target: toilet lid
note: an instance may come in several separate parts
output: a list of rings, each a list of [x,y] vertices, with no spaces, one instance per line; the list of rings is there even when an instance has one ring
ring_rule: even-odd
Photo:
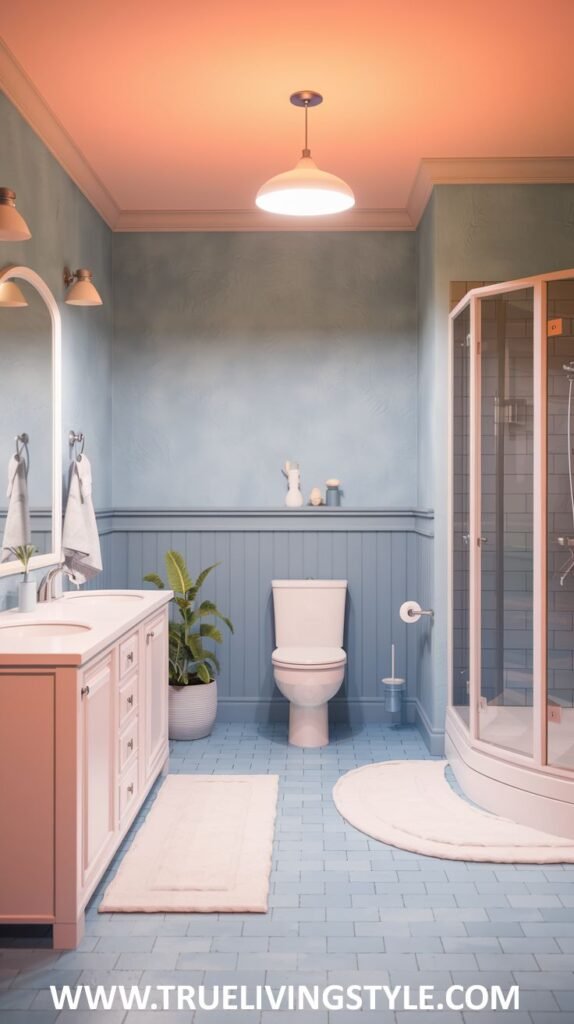
[[[328,666],[344,664],[346,660],[346,652],[340,648],[330,647],[285,647],[274,650],[272,657],[273,663],[289,666]]]

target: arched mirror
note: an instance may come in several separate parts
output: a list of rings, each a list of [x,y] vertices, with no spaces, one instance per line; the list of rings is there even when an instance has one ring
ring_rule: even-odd
[[[0,271],[0,379],[2,383],[2,399],[0,403],[0,577],[21,572],[22,568],[14,549],[24,544],[32,544],[38,550],[30,562],[30,569],[47,567],[61,561],[61,319],[57,304],[49,288],[38,274],[25,266],[9,266]]]

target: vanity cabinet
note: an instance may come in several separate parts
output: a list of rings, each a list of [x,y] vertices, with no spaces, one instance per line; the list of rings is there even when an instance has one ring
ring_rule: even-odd
[[[116,618],[108,644],[101,628],[95,656],[65,652],[46,655],[47,666],[40,666],[41,654],[19,655],[0,654],[0,923],[52,922],[55,948],[74,948],[83,936],[84,908],[168,758],[168,618],[166,597],[160,600],[143,591],[141,617],[134,622],[133,610],[125,631],[118,630]],[[88,599],[80,617],[87,620]]]

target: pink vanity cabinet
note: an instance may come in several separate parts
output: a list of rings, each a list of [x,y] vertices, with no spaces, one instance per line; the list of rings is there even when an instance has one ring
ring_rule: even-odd
[[[62,617],[89,624],[93,607],[95,619],[87,636],[38,639],[13,644],[27,649],[8,653],[0,628],[0,921],[4,923],[53,923],[54,948],[75,948],[83,933],[85,906],[168,758],[168,592],[153,594],[141,591],[136,614],[133,603],[102,615],[103,593],[98,608],[95,600],[73,601],[52,602],[49,613],[40,608],[38,614],[53,621]],[[32,617],[16,616],[14,622]]]

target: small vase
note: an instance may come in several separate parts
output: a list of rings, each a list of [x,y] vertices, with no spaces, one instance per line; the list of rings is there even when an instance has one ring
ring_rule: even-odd
[[[25,579],[18,584],[18,607],[19,611],[28,613],[34,611],[37,603],[37,593],[36,584],[34,580]]]
[[[300,473],[298,469],[293,469],[288,471],[287,475],[288,481],[288,490],[285,501],[286,506],[290,508],[300,508],[304,503],[303,495],[300,489]]]

